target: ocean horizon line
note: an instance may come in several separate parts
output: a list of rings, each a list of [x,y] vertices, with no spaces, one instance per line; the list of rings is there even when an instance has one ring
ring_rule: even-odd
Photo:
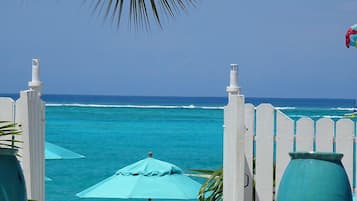
[[[43,97],[50,96],[70,96],[91,97],[95,97],[93,96],[100,97],[129,97],[160,98],[228,98],[228,94],[227,96],[193,96],[187,95],[189,96],[173,95],[137,95],[115,94],[72,94],[50,93],[48,94],[42,94]],[[357,97],[355,98],[346,98],[332,97],[334,98],[328,97],[278,97],[270,96],[272,97],[262,96],[245,96],[246,99],[269,99],[294,100],[345,100],[356,101],[357,104]],[[0,93],[0,97],[10,96],[11,97],[19,97],[19,93]]]
[[[189,96],[171,95],[135,95],[111,94],[59,94],[54,93],[46,94],[43,93],[42,96],[79,96],[88,97],[92,96],[111,97],[147,97],[170,98],[227,98],[227,96]],[[5,95],[12,96],[17,96],[20,94],[16,93],[0,93],[0,97],[7,96]]]

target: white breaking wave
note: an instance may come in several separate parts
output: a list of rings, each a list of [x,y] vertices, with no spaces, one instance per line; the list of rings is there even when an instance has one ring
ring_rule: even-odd
[[[288,115],[289,117],[296,118],[309,117],[305,115],[296,115],[292,114],[294,115]]]
[[[294,110],[297,108],[295,107],[275,107],[275,109],[282,110]]]
[[[76,103],[66,104],[50,103],[49,103],[45,105],[49,107],[84,107],[103,108],[134,108],[153,109],[206,109],[219,110],[223,109],[223,105],[222,107],[210,106],[205,106],[185,105],[179,106],[173,105],[175,106],[167,105],[116,105],[96,104],[82,104]]]
[[[218,110],[222,110],[225,108],[223,106],[219,107],[211,107],[203,106],[198,108],[205,109],[209,109]]]
[[[339,118],[340,119],[345,117],[343,116],[339,116],[335,115],[337,116],[333,115],[331,116],[329,115],[323,115],[323,117],[328,118]]]
[[[357,108],[345,108],[340,107],[336,108],[331,108],[337,110],[342,110],[353,111],[357,110]]]
[[[310,118],[332,118],[332,119],[334,118],[339,119],[344,118],[344,116],[332,115],[314,115],[310,116],[302,115],[288,115],[289,117],[296,118],[301,118],[305,117]]]

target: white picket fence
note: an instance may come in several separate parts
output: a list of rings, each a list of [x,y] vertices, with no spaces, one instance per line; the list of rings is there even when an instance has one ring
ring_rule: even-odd
[[[264,201],[273,201],[274,192],[277,192],[284,171],[290,160],[288,153],[295,151],[308,151],[337,152],[345,154],[342,160],[352,186],[354,183],[354,175],[353,168],[355,161],[353,152],[355,140],[355,123],[349,119],[341,119],[336,122],[328,118],[322,118],[316,121],[309,118],[302,118],[296,121],[292,120],[286,115],[269,104],[262,104],[256,107],[250,104],[245,104],[246,141],[245,146],[245,155],[247,159],[247,167],[244,172],[249,176],[250,181],[255,181],[255,200]],[[245,189],[245,201],[253,201],[253,182],[249,182],[249,184]],[[255,173],[253,176],[253,159],[255,157]],[[255,156],[253,156],[253,146],[255,142]],[[275,165],[275,177],[274,179],[273,167]],[[275,179],[275,188],[272,184]]]
[[[33,73],[32,80],[29,84],[30,90],[21,91],[19,99],[15,101],[13,99],[6,97],[0,97],[0,120],[5,121],[17,122],[22,131],[22,135],[16,138],[23,142],[19,151],[21,157],[18,157],[21,163],[25,178],[28,199],[33,199],[37,201],[45,201],[44,191],[45,193],[45,163],[44,156],[45,124],[45,103],[41,100],[40,95],[41,82],[39,80],[39,65],[38,60],[34,59],[33,62]]]
[[[239,94],[237,68],[232,67],[231,74],[231,81],[230,86],[226,89],[229,93],[229,102],[224,111],[224,186],[223,193],[225,201],[254,201],[270,201],[274,200],[284,171],[290,160],[288,153],[295,151],[308,151],[337,152],[345,154],[342,160],[350,181],[351,189],[355,190],[355,183],[356,173],[354,169],[356,162],[354,150],[356,140],[355,133],[356,127],[355,123],[349,119],[343,119],[336,121],[328,118],[324,118],[314,121],[309,118],[302,118],[296,121],[292,120],[286,115],[269,104],[263,104],[256,106],[244,103],[244,96]],[[255,160],[255,170],[253,173],[253,160]],[[255,192],[253,192],[253,185],[255,185]],[[273,184],[275,180],[275,187]]]

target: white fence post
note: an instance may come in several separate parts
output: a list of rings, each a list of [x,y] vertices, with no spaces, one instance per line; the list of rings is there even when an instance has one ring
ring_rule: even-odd
[[[41,83],[39,80],[39,60],[35,59],[33,61],[33,67],[32,80],[29,84],[30,90],[22,91],[20,93],[20,97],[16,102],[15,121],[20,124],[24,135],[21,136],[23,143],[22,150],[20,150],[21,158],[20,158],[26,182],[26,184],[28,199],[33,199],[37,201],[45,201],[45,165],[44,154],[45,146],[44,148],[45,136],[45,104],[40,98]]]
[[[226,201],[244,201],[244,167],[245,163],[244,154],[245,133],[244,112],[244,96],[239,94],[238,79],[238,68],[237,64],[231,64],[230,79],[230,84],[227,88],[228,96],[228,105],[224,109],[224,146],[223,154],[224,152],[223,163],[223,199]]]
[[[245,179],[244,200],[247,201],[252,201],[253,197],[254,174],[253,173],[253,152],[254,140],[255,114],[255,110],[254,105],[250,104],[245,104],[245,128],[246,126],[245,142],[244,147],[245,145]]]

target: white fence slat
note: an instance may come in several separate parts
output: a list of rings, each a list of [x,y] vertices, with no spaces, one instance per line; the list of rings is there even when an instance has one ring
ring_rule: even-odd
[[[334,121],[328,118],[320,118],[316,123],[316,151],[325,152],[333,152],[333,146],[334,128]]]
[[[14,100],[10,98],[4,97],[0,97],[0,120],[3,121],[10,121],[14,122]]]
[[[353,140],[354,132],[354,122],[348,119],[342,119],[336,122],[336,152],[343,153],[344,155],[342,159],[342,162],[349,178],[350,184],[350,185],[353,185],[353,161],[354,163],[353,156],[353,144],[354,138]],[[352,186],[351,187],[352,190]]]
[[[268,104],[262,104],[257,107],[256,112],[256,176],[255,180],[256,184],[256,201],[272,201],[273,197],[273,148],[274,126],[274,109],[272,105]]]
[[[245,104],[245,125],[246,129],[245,144],[245,179],[244,200],[247,201],[252,201],[253,197],[253,178],[254,180],[253,173],[253,148],[254,128],[255,112],[254,105],[250,104]]]
[[[314,123],[312,119],[303,117],[305,118],[303,118],[299,119],[296,123],[296,151],[313,151],[314,127]]]
[[[276,139],[276,164],[275,193],[275,197],[276,197],[278,190],[279,185],[284,172],[290,160],[289,154],[288,153],[293,151],[294,135],[294,121],[288,117],[288,116],[283,113],[279,111],[277,111],[276,122],[277,120],[276,126],[277,124]]]

